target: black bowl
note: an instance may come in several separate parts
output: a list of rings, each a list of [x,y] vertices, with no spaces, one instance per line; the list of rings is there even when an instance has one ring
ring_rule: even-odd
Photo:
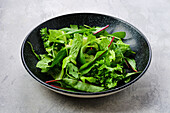
[[[149,66],[151,61],[151,48],[149,43],[145,36],[136,28],[130,24],[120,19],[114,17],[101,14],[87,13],[75,13],[73,14],[69,14],[57,17],[49,20],[41,24],[31,31],[25,39],[22,45],[21,50],[21,56],[23,64],[24,65],[26,69],[32,77],[44,86],[56,92],[66,95],[77,97],[82,97],[86,98],[95,97],[99,97],[112,94],[122,90],[123,89],[132,84],[140,78],[145,73]],[[56,88],[49,85],[44,82],[53,78],[50,77],[45,74],[41,73],[40,71],[41,70],[36,68],[36,64],[38,61],[32,51],[27,41],[31,42],[36,52],[39,54],[45,53],[45,50],[44,50],[42,41],[40,37],[40,32],[39,32],[41,28],[45,27],[53,29],[59,29],[65,27],[69,27],[70,24],[77,25],[83,25],[85,24],[91,26],[99,26],[104,27],[102,26],[111,25],[107,29],[108,32],[111,33],[119,31],[125,31],[127,35],[123,41],[128,44],[130,44],[132,50],[136,52],[135,59],[137,63],[137,66],[138,70],[142,71],[141,73],[133,77],[133,78],[130,82],[126,84],[122,84],[115,88],[107,91],[99,92],[95,93],[75,92],[68,91]]]

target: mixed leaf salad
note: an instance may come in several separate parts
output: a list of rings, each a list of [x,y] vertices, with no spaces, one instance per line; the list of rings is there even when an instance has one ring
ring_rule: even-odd
[[[45,82],[51,85],[51,86],[66,90],[72,91],[95,92],[99,92],[115,88],[120,82],[126,83],[130,81],[132,75],[139,73],[136,68],[136,63],[132,56],[135,52],[131,50],[130,45],[124,43],[122,40],[127,34],[124,32],[117,32],[110,34],[105,30],[109,25],[102,27],[91,27],[86,25],[82,26],[74,25],[70,25],[70,27],[63,28],[58,30],[54,29],[41,28],[40,32],[46,52],[45,54],[36,54],[30,42],[28,42],[31,46],[33,52],[39,61],[36,65],[37,68],[40,68],[42,73],[46,73],[46,76],[52,76],[54,80],[47,81]]]

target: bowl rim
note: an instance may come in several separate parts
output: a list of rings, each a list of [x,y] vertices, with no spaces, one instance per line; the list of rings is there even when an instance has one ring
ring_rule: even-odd
[[[34,29],[30,31],[30,32],[25,38],[22,44],[21,49],[21,59],[24,66],[27,71],[33,78],[44,86],[53,90],[57,90],[57,92],[67,93],[68,95],[68,93],[74,95],[83,95],[87,96],[94,95],[101,95],[113,92],[118,92],[120,89],[120,92],[123,88],[124,89],[129,86],[135,82],[140,78],[142,77],[145,72],[146,72],[150,65],[152,57],[152,52],[150,44],[148,40],[145,36],[144,34],[131,24],[121,19],[107,14],[106,16],[106,14],[96,13],[68,13],[70,14],[59,15],[61,16],[54,17],[45,21],[33,28]],[[113,18],[131,27],[137,31],[145,40],[148,46],[149,50],[149,59],[147,64],[143,71],[135,78],[131,81],[117,88],[108,90],[107,91],[97,92],[92,93],[90,92],[73,92],[61,89],[54,87],[53,87],[50,85],[44,82],[37,77],[31,72],[27,66],[27,65],[24,58],[24,47],[27,40],[29,36],[35,29],[41,25],[42,25],[47,22],[52,20],[55,19],[66,16],[75,15],[89,15],[87,14],[93,15],[104,16]]]

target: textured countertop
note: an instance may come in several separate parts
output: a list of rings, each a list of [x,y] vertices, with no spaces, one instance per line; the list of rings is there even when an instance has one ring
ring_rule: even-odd
[[[0,113],[68,113],[76,113],[86,112],[103,113],[115,112],[118,113],[170,113],[170,73],[169,75],[170,67],[170,0],[43,0],[0,0],[0,65],[1,69],[0,74]],[[153,55],[151,64],[148,70],[141,79],[140,79],[134,84],[122,91],[113,95],[101,98],[91,99],[81,99],[64,96],[53,92],[43,87],[31,77],[23,67],[20,56],[20,50],[22,42],[28,33],[35,27],[41,23],[49,19],[57,16],[75,12],[89,12],[107,14],[120,18],[130,23],[138,28],[148,39],[151,45]]]

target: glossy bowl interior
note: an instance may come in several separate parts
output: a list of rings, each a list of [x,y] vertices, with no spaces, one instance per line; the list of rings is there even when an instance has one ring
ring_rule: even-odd
[[[136,28],[130,24],[120,19],[114,17],[101,14],[87,13],[75,13],[73,14],[69,14],[57,17],[49,20],[41,24],[31,31],[27,36],[23,42],[21,49],[21,58],[24,66],[31,76],[40,83],[44,86],[56,92],[66,95],[77,97],[90,98],[95,97],[99,97],[109,95],[117,92],[120,91],[133,83],[139,79],[145,73],[149,66],[151,61],[151,50],[150,45],[145,36]],[[59,29],[65,27],[69,27],[70,24],[77,25],[83,25],[85,24],[91,26],[99,26],[104,27],[102,26],[110,25],[108,29],[106,30],[110,33],[121,31],[125,31],[126,32],[126,36],[123,41],[128,44],[130,44],[131,49],[136,52],[135,58],[137,65],[137,69],[143,72],[139,74],[135,76],[134,75],[130,82],[126,84],[121,84],[117,87],[113,89],[107,91],[94,93],[76,92],[73,92],[67,91],[53,87],[45,83],[45,81],[53,79],[51,77],[46,75],[46,74],[40,72],[40,71],[41,70],[36,68],[36,64],[38,61],[32,52],[30,47],[27,41],[31,42],[32,45],[36,52],[36,53],[40,54],[45,53],[40,35],[40,29],[46,27],[52,29]]]

